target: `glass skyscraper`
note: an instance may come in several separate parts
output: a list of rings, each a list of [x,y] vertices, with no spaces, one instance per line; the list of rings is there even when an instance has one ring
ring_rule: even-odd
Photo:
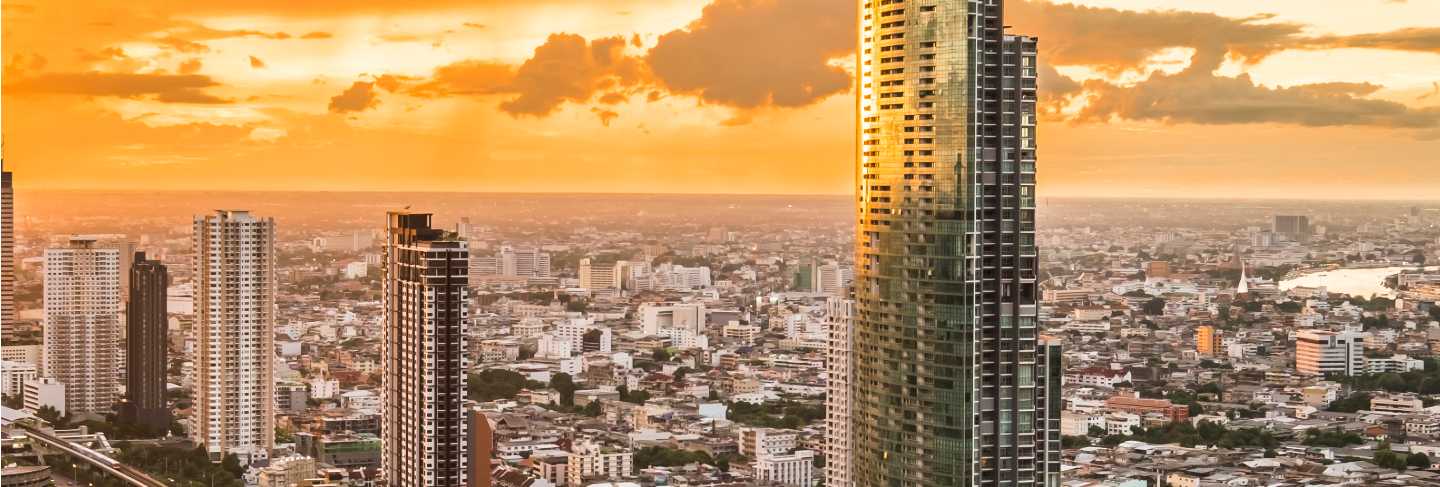
[[[1037,336],[1037,256],[1035,244],[1035,167],[1036,39],[1005,34],[1003,0],[860,0],[857,69],[857,220],[850,414],[851,480],[856,486],[1030,486],[1059,484],[1058,415],[1049,403],[1058,392],[1058,347]]]

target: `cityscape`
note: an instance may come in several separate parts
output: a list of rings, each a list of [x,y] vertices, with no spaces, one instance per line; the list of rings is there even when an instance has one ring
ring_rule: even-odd
[[[1258,13],[1224,2],[985,0],[763,0],[564,2],[223,2],[53,5],[7,2],[0,327],[0,486],[179,487],[1269,487],[1440,486],[1440,175],[1440,83],[1436,4],[1378,0],[1361,28],[1331,29],[1350,18],[1336,7],[1279,2]],[[523,52],[520,62],[445,57],[490,45]],[[454,98],[483,97],[502,118],[466,117]],[[1384,72],[1373,79],[1324,77],[1357,51],[1376,56],[1332,76]],[[341,82],[301,69],[307,62],[359,70]],[[526,27],[552,33],[499,40]],[[290,105],[323,101],[312,115]],[[74,36],[35,35],[51,25]]]

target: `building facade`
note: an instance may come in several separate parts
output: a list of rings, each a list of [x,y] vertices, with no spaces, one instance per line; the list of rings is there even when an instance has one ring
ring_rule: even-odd
[[[233,453],[250,462],[266,459],[274,442],[274,319],[276,284],[274,243],[275,227],[273,219],[256,217],[245,211],[219,210],[215,214],[195,217],[192,230],[196,357],[192,383],[195,412],[192,439],[205,447],[214,459]]]
[[[1005,34],[1004,0],[913,2],[860,0],[857,37],[857,213],[851,401],[851,472],[853,485],[862,486],[1027,486],[1059,484],[1058,463],[1049,461],[1059,444],[1051,439],[1046,375],[1039,355],[1050,353],[1037,340],[1035,213],[1035,165],[1036,39]]]
[[[390,212],[388,216],[383,267],[384,334],[383,416],[381,429],[382,467],[389,487],[439,487],[467,485],[469,470],[466,446],[469,426],[465,404],[467,381],[465,365],[468,312],[468,243],[455,233],[432,228],[430,213]]]
[[[118,399],[119,381],[118,343],[121,339],[121,324],[120,257],[117,250],[98,247],[94,238],[76,236],[71,238],[67,247],[46,249],[43,280],[45,376],[64,384],[67,409],[74,414],[108,414]]]
[[[1318,375],[1329,374],[1354,375],[1365,371],[1365,361],[1362,334],[1351,332],[1340,332],[1305,330],[1296,334],[1296,358],[1295,367],[1298,372]]]
[[[14,323],[17,316],[14,301],[15,272],[14,255],[14,241],[15,237],[14,226],[12,173],[4,170],[0,175],[0,340],[11,341]]]
[[[127,309],[126,400],[125,413],[131,422],[144,425],[153,430],[162,430],[169,425],[170,415],[166,400],[168,319],[167,310],[169,277],[167,267],[158,260],[147,259],[145,252],[137,252],[129,269],[129,288]]]
[[[850,469],[851,436],[850,431],[850,389],[853,372],[850,361],[853,344],[850,338],[853,324],[854,301],[849,299],[831,298],[827,301],[826,323],[828,330],[828,342],[826,352],[826,367],[827,377],[825,435],[825,462],[824,473],[826,485],[851,486]]]

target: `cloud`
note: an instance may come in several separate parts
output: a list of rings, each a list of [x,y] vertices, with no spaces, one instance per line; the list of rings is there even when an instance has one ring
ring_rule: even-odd
[[[853,52],[856,20],[855,9],[842,6],[834,0],[716,0],[703,9],[702,16],[685,28],[662,35],[645,58],[658,83],[672,93],[693,95],[706,102],[741,108],[752,108],[769,105],[788,107],[805,106],[831,95],[846,92],[852,83],[850,75],[842,68],[828,64],[831,59],[843,57]]]
[[[609,127],[612,120],[618,117],[618,113],[614,111],[596,107],[592,107],[591,112],[597,115],[604,127]]]
[[[1111,73],[1140,68],[1148,58],[1167,48],[1176,47],[1193,47],[1202,54],[1201,64],[1218,63],[1227,54],[1250,63],[1258,62],[1269,55],[1293,46],[1300,39],[1304,26],[1300,24],[1273,21],[1273,17],[1264,15],[1244,18],[1223,17],[1215,14],[1173,10],[1159,11],[1134,11],[1053,3],[1038,0],[1012,1],[1007,3],[1006,22],[1014,25],[1013,32],[1039,37],[1042,60],[1053,65],[1083,65]]]
[[[153,96],[155,100],[163,102],[208,104],[225,103],[229,101],[204,93],[204,89],[220,85],[208,76],[189,74],[176,75],[164,74],[107,73],[95,72],[78,72],[74,73],[47,73],[29,77],[5,85],[5,91],[18,94],[62,94],[96,96],[109,96],[125,98],[141,98]]]
[[[1255,84],[1246,74],[1234,78],[1214,76],[1203,70],[1193,68],[1174,75],[1158,74],[1131,87],[1119,87],[1098,81],[1085,83],[1090,103],[1077,116],[1077,120],[1103,122],[1114,118],[1175,123],[1216,124],[1279,123],[1307,126],[1338,126],[1361,125],[1400,128],[1426,128],[1440,126],[1440,108],[1414,109],[1396,102],[1362,98],[1382,88],[1377,85],[1362,83],[1326,83],[1273,88]]]
[[[331,98],[328,110],[334,113],[359,112],[376,106],[379,102],[374,89],[375,82],[356,81],[342,93]]]
[[[517,96],[500,104],[501,110],[513,115],[548,115],[566,101],[581,103],[589,101],[597,92],[618,87],[632,87],[641,83],[647,74],[643,62],[625,53],[627,43],[623,37],[608,37],[587,42],[583,37],[572,34],[552,34],[543,45],[537,47],[532,57],[519,66],[509,87]]]
[[[266,64],[260,59],[254,56],[249,56],[249,62],[251,67],[257,69],[262,69],[266,67]]]
[[[1440,53],[1440,28],[1432,27],[1398,29],[1390,32],[1340,36],[1326,36],[1314,38],[1309,41],[1307,47],[1319,49],[1336,48],[1363,48],[1436,53]]]
[[[191,58],[180,63],[177,70],[181,75],[187,75],[197,73],[202,67],[202,61],[198,58]]]
[[[314,31],[316,32],[309,32],[299,37],[302,39],[309,40],[324,39],[328,39],[333,38],[332,34],[328,32]]]
[[[478,60],[467,60],[435,68],[430,80],[414,88],[414,93],[426,96],[455,95],[488,95],[508,92],[515,76],[514,67],[503,63]]]

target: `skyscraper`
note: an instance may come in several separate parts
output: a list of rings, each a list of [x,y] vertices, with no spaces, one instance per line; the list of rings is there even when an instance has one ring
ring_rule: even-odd
[[[274,439],[274,317],[276,286],[274,243],[275,227],[273,219],[256,217],[245,211],[219,210],[212,215],[195,217],[193,228],[193,284],[197,347],[193,397],[196,404],[192,438],[216,458],[232,453],[249,462],[266,459]]]
[[[856,486],[1018,486],[1059,485],[1059,437],[1048,433],[1048,376],[1039,370],[1037,336],[1035,217],[1035,163],[1036,39],[1004,34],[1004,0],[941,1],[927,2],[860,0],[857,60],[857,228],[851,400],[851,476]]]
[[[1286,236],[1290,240],[1296,242],[1309,242],[1311,235],[1311,228],[1308,216],[1298,215],[1277,215],[1274,217],[1273,232]]]
[[[158,260],[147,260],[145,252],[136,252],[129,271],[129,296],[126,311],[127,320],[126,405],[124,412],[128,421],[145,426],[153,431],[163,430],[169,423],[169,410],[166,403],[167,339],[167,289],[169,278],[166,266]]]
[[[44,285],[44,333],[45,375],[64,384],[67,408],[73,414],[109,414],[117,399],[119,380],[117,345],[120,339],[120,258],[117,250],[98,247],[93,238],[77,236],[70,239],[68,247],[46,249],[45,254]]]
[[[0,223],[0,326],[0,340],[11,341],[14,321],[16,317],[14,301],[15,270],[14,259],[14,225],[12,173],[8,171],[0,172],[0,218],[4,219]]]
[[[382,465],[389,487],[442,487],[466,485],[469,471],[466,450],[468,423],[464,405],[467,383],[465,360],[468,317],[468,244],[457,234],[432,228],[430,213],[390,212],[388,218],[383,267],[384,273],[383,303],[384,309]]]

